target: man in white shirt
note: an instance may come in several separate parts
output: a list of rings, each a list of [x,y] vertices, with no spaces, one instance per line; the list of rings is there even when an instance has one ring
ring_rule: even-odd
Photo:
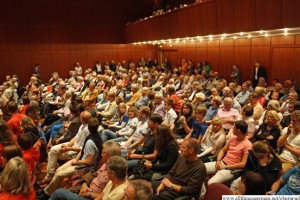
[[[78,132],[75,137],[68,142],[53,146],[48,154],[48,158],[47,173],[43,180],[39,183],[42,185],[50,182],[53,177],[56,170],[57,161],[58,159],[63,160],[69,160],[73,159],[74,153],[75,155],[80,152],[85,140],[85,139],[89,134],[90,133],[88,129],[88,120],[92,117],[91,113],[87,111],[83,111],[80,115],[80,119],[82,124],[79,129]]]
[[[171,130],[174,129],[175,123],[175,121],[177,117],[177,115],[173,108],[174,104],[173,105],[173,100],[169,99],[167,101],[166,99],[165,105],[165,109],[167,112],[165,116],[164,120],[162,124],[167,126],[170,127]]]

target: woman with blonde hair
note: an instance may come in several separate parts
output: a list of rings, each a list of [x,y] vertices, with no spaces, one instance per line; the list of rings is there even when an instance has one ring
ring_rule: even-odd
[[[258,101],[261,105],[264,109],[266,105],[265,92],[266,94],[266,89],[265,87],[257,86],[255,89],[255,91],[258,95]]]
[[[275,151],[277,148],[277,141],[281,134],[280,127],[279,129],[280,123],[280,118],[278,114],[275,110],[271,110],[266,114],[267,121],[260,125],[258,129],[255,131],[254,135],[254,139],[257,140],[267,140],[270,144],[270,145]]]
[[[211,122],[211,124],[207,129],[203,137],[200,146],[201,144],[201,153],[197,156],[204,162],[210,162],[210,159],[207,157],[214,155],[218,155],[219,152],[222,148],[225,142],[226,138],[224,130],[222,126],[222,119],[218,117],[214,117]]]
[[[36,199],[36,195],[30,181],[26,163],[25,162],[23,158],[17,157],[13,157],[15,158],[10,159],[6,165],[0,179],[0,183],[3,190],[3,191],[0,195],[0,199],[3,200],[34,200]]]
[[[267,108],[263,113],[260,118],[258,122],[258,125],[260,125],[264,122],[266,122],[266,114],[271,110],[275,110],[279,116],[280,120],[281,121],[283,117],[282,113],[280,111],[280,105],[279,101],[275,100],[270,100],[267,105]]]

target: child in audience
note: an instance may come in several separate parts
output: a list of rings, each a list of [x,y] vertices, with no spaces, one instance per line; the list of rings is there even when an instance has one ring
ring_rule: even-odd
[[[194,111],[194,114],[196,119],[193,124],[190,132],[186,137],[185,139],[192,137],[192,138],[196,138],[198,140],[199,144],[202,140],[203,135],[204,135],[207,128],[208,127],[205,121],[204,120],[204,116],[205,116],[207,111],[206,107],[202,106],[198,106]]]
[[[22,150],[23,157],[26,163],[27,163],[29,175],[30,175],[30,179],[32,176],[32,172],[36,165],[40,157],[40,153],[39,146],[33,146],[33,139],[31,135],[26,133],[19,135],[17,139],[19,145]]]

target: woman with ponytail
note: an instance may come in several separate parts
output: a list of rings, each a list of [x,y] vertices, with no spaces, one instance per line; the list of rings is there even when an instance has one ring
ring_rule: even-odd
[[[271,189],[272,184],[277,180],[280,175],[280,171],[282,170],[282,166],[280,161],[278,157],[276,155],[269,143],[265,140],[261,141],[257,141],[253,144],[253,148],[249,152],[249,154],[247,162],[245,167],[245,171],[252,171],[261,174],[265,180],[267,192]],[[238,187],[238,182],[240,181],[240,177],[233,182],[231,186],[231,190],[235,193]]]

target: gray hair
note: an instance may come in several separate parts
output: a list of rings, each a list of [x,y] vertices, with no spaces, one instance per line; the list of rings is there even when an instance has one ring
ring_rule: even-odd
[[[103,149],[105,149],[106,153],[110,156],[119,156],[121,155],[121,151],[120,146],[119,144],[113,141],[109,140],[110,141],[105,141],[107,142],[103,143]]]
[[[117,179],[125,179],[127,175],[128,165],[126,160],[120,156],[113,156],[111,157],[110,157],[107,164],[107,168],[112,171]]]

